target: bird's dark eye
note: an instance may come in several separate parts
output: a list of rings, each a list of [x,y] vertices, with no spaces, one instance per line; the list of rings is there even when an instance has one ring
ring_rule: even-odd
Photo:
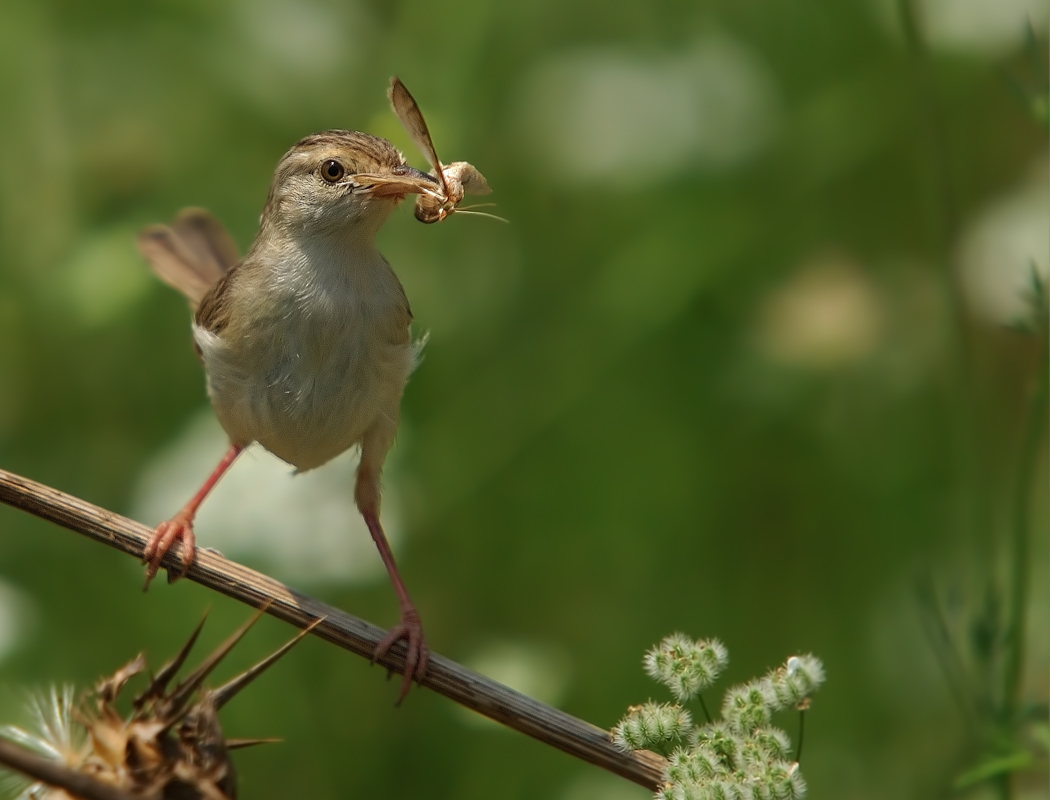
[[[321,167],[321,175],[326,182],[335,183],[341,180],[345,175],[346,171],[343,165],[339,162],[335,160],[326,160]]]

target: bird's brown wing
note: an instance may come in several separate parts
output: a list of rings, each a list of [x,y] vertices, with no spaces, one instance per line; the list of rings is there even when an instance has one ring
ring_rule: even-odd
[[[195,309],[194,321],[197,326],[215,334],[219,334],[229,325],[230,313],[230,294],[228,289],[232,281],[236,279],[241,267],[226,272],[206,293]]]
[[[153,271],[165,282],[185,295],[195,310],[209,289],[221,279],[226,272],[238,262],[239,257],[235,243],[223,226],[215,217],[204,209],[189,208],[182,211],[171,226],[155,225],[145,228],[138,237],[138,246]]]

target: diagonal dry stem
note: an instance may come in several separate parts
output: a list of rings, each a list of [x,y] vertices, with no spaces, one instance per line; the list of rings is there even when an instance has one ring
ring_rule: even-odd
[[[71,769],[56,761],[34,754],[22,747],[4,739],[0,739],[0,764],[27,776],[35,782],[62,789],[74,796],[83,800],[136,800],[136,796],[117,788],[103,783],[87,775]]]
[[[665,760],[657,754],[646,752],[626,753],[615,747],[606,731],[530,698],[432,652],[422,685],[465,707],[567,753],[655,791],[661,785]],[[207,550],[199,550],[186,578],[258,609],[269,602],[266,613],[302,628],[318,622],[313,634],[369,660],[386,632],[377,626],[293,590],[271,578]],[[121,550],[139,560],[152,531],[146,526],[45,485],[0,469],[0,501]],[[398,644],[377,662],[402,675],[404,667],[404,647]],[[179,562],[169,554],[163,561],[164,568],[180,568]]]

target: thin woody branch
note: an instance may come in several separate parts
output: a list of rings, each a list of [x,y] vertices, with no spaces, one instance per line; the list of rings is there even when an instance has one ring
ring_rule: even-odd
[[[34,781],[65,790],[72,796],[86,800],[136,800],[135,796],[115,787],[103,783],[85,774],[68,768],[57,762],[34,754],[24,748],[4,739],[0,739],[0,764],[24,774]]]
[[[470,670],[433,652],[422,685],[476,712],[574,756],[655,791],[661,786],[664,758],[648,752],[626,753],[618,749],[604,730],[530,698]],[[369,660],[385,633],[382,628],[293,590],[271,578],[207,550],[199,549],[187,578],[258,609],[269,603],[266,613],[302,628],[320,621],[313,634]],[[0,469],[0,501],[116,548],[140,560],[152,531],[139,523],[42,484]],[[404,646],[398,644],[378,663],[402,675],[404,667]],[[180,566],[170,553],[164,560],[164,567]]]

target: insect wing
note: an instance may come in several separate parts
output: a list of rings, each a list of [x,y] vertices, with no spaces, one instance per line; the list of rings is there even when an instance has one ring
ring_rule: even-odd
[[[426,123],[416,102],[400,79],[393,76],[388,94],[392,108],[415,145],[426,158],[447,195],[447,184]]]
[[[462,187],[464,193],[475,195],[486,195],[491,193],[491,189],[483,175],[472,165],[467,162],[454,162],[443,169],[447,181],[452,176]]]

